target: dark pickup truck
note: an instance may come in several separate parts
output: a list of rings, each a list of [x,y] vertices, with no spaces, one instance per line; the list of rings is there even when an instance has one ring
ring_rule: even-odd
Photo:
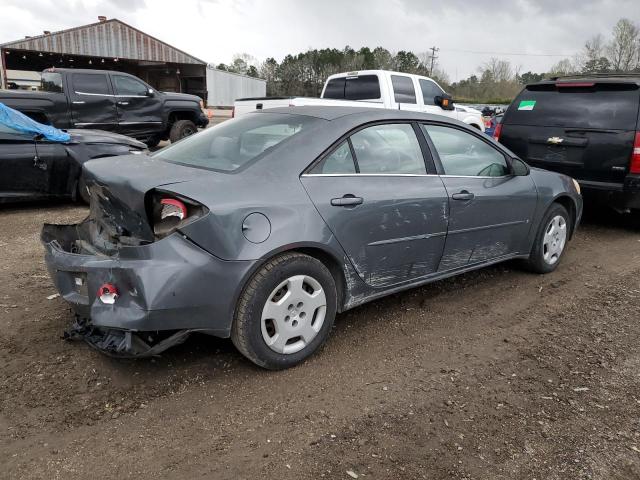
[[[169,139],[173,142],[196,132],[198,127],[206,127],[209,118],[204,114],[202,101],[199,97],[187,94],[159,92],[136,77],[126,73],[112,71],[53,68],[43,71],[41,90],[32,92],[24,91],[0,90],[0,102],[29,116],[40,123],[48,124],[60,129],[75,128],[101,129],[127,135],[146,142],[149,147],[157,145],[159,141]]]

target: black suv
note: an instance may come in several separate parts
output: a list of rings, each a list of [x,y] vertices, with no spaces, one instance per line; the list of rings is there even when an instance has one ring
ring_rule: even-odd
[[[523,89],[506,111],[502,124],[497,127],[494,137],[531,165],[567,174],[579,181],[586,199],[592,198],[625,212],[640,209],[640,74],[624,75],[558,77],[528,85]]]

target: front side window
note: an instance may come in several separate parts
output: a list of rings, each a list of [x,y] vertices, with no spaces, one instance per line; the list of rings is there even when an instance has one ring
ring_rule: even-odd
[[[414,131],[410,124],[386,124],[372,126],[361,130],[352,135],[351,140],[355,154],[359,173],[366,174],[426,174],[426,169],[421,149]]]
[[[107,76],[102,74],[73,74],[73,87],[76,94],[86,94],[107,95],[111,94],[108,84]]]
[[[144,84],[137,80],[127,76],[115,75],[111,77],[114,81],[114,85],[117,95],[122,96],[146,96],[148,92],[148,87]]]
[[[352,174],[356,173],[355,164],[348,141],[343,141],[336,149],[313,168],[309,173],[314,174]]]
[[[400,103],[407,103],[416,104],[416,93],[412,78],[406,76],[392,75],[391,77],[395,102]]]
[[[50,72],[43,72],[41,79],[41,90],[43,91],[55,93],[63,93],[63,88],[62,77],[60,73]]]
[[[239,169],[269,151],[278,147],[281,143],[305,130],[309,129],[324,120],[313,117],[290,114],[257,113],[247,115],[235,120],[228,121],[188,137],[157,152],[153,156],[162,160],[183,165],[223,172],[232,172]]]
[[[435,105],[434,97],[438,96],[442,96],[444,93],[433,81],[424,79],[420,79],[419,82],[423,98],[424,104],[427,105]]]
[[[431,139],[439,156],[445,175],[464,176],[498,177],[509,175],[509,167],[503,154],[496,149],[470,133],[455,128],[433,125],[421,125]]]

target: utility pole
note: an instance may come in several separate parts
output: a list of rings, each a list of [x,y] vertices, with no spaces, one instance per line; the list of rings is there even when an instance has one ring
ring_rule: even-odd
[[[436,57],[436,52],[440,51],[438,50],[440,49],[434,46],[429,49],[430,50],[432,51],[431,59],[431,63],[430,67],[429,76],[432,76],[433,72],[435,60],[439,57]]]

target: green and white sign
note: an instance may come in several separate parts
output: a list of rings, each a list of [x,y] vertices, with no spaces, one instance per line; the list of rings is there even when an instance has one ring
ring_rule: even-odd
[[[533,110],[536,104],[536,100],[522,100],[518,106],[518,110],[522,110],[529,111]]]

